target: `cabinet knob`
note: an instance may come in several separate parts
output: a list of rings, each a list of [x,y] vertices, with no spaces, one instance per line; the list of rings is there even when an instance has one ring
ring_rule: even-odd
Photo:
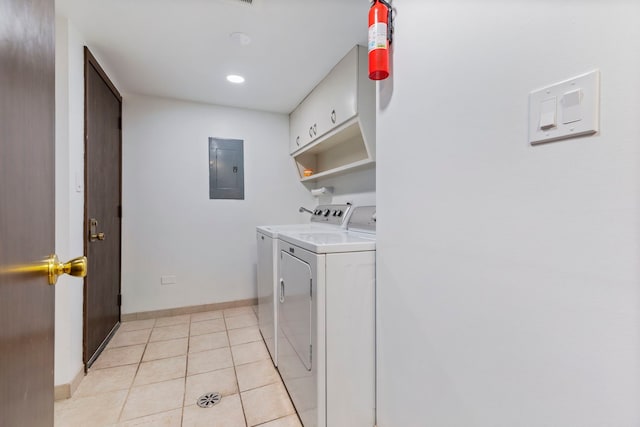
[[[313,130],[313,135],[315,136],[317,133],[317,124],[314,124],[312,128]]]
[[[334,125],[336,122],[336,114],[335,110],[336,109],[332,110],[331,115],[331,121]]]
[[[296,139],[296,143],[299,147],[300,143],[299,140],[300,142],[300,138],[298,135]]]
[[[309,130],[309,136],[312,137],[313,137],[313,127],[310,127]]]

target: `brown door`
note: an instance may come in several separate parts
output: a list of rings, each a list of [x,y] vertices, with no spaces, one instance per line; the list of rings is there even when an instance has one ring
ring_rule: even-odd
[[[89,270],[91,274],[86,280],[84,303],[84,360],[86,369],[90,366],[99,354],[120,321],[120,296],[121,176],[121,96],[104,72],[89,50],[85,47],[85,130],[86,134],[85,147],[85,252],[89,260]]]
[[[54,0],[0,0],[0,128],[0,426],[53,426],[54,312],[54,286],[49,286],[46,274],[8,274],[8,267],[22,264],[29,265],[45,258],[54,252]]]

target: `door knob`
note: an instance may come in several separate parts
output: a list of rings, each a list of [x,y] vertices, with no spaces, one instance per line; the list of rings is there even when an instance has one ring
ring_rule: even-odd
[[[87,258],[83,256],[75,258],[65,263],[59,262],[57,255],[55,253],[49,257],[47,266],[48,270],[49,285],[55,285],[59,276],[63,274],[68,274],[72,276],[84,278],[87,274]]]
[[[87,273],[87,258],[83,256],[75,258],[65,263],[60,263],[56,254],[51,254],[46,260],[31,264],[12,266],[5,268],[0,268],[0,274],[14,274],[47,275],[49,285],[55,285],[59,276],[63,274],[68,274],[77,277],[86,277]]]

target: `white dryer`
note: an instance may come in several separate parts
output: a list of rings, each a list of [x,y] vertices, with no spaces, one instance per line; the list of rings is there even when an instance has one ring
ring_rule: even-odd
[[[256,231],[258,253],[257,262],[258,314],[259,328],[264,339],[273,362],[277,367],[277,345],[276,341],[277,321],[277,292],[278,280],[277,273],[278,253],[277,246],[279,233],[286,231],[298,231],[311,233],[318,231],[336,230],[345,229],[346,225],[345,221],[350,212],[351,205],[347,204],[320,205],[312,211],[310,222],[303,224],[273,225],[257,226]]]
[[[279,255],[278,270],[279,283],[278,296],[278,368],[289,393],[305,427],[372,427],[375,423],[375,207],[356,207],[353,211],[346,230],[337,229],[321,231],[283,231],[279,234],[278,251]]]

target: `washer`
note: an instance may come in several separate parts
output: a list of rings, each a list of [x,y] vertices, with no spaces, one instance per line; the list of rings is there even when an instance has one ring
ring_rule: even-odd
[[[372,427],[375,422],[375,206],[354,208],[346,230],[338,229],[310,232],[303,230],[283,230],[278,237],[278,275],[279,279],[278,300],[277,351],[278,369],[305,427],[325,427],[329,426]]]
[[[264,339],[273,362],[277,367],[277,345],[276,341],[277,321],[277,288],[278,284],[277,275],[278,252],[277,245],[279,233],[287,230],[309,232],[346,229],[346,220],[352,207],[348,204],[337,204],[333,205],[320,205],[312,211],[312,215],[308,224],[271,225],[257,226],[256,231],[258,253],[257,260],[258,310],[259,328]]]

